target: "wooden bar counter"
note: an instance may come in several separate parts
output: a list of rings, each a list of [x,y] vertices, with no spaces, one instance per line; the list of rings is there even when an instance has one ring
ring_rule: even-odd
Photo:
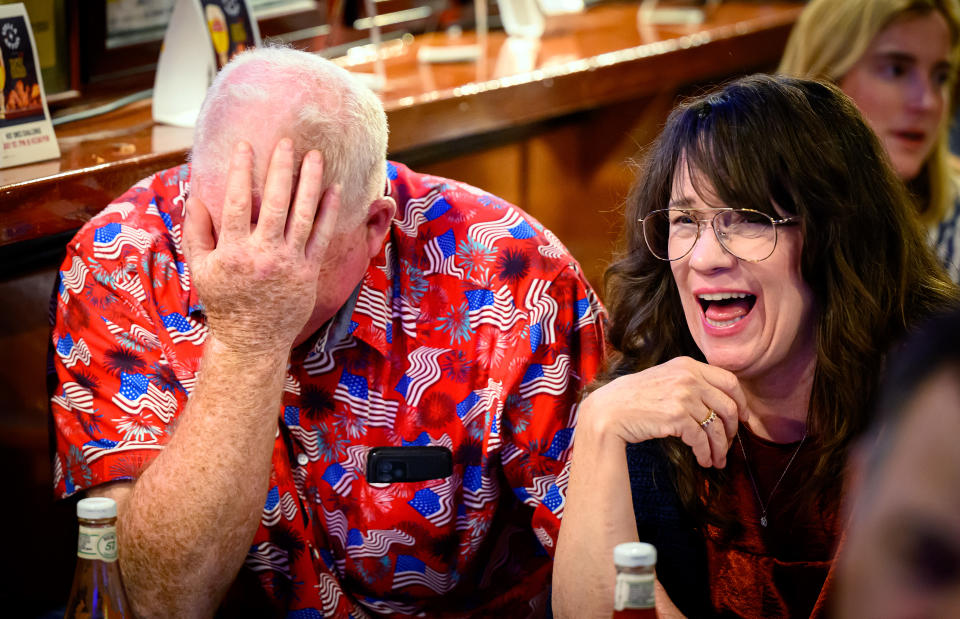
[[[489,34],[478,62],[427,64],[416,62],[419,47],[473,44],[477,40],[471,33],[454,40],[442,33],[387,41],[381,51],[388,81],[382,95],[389,116],[391,156],[402,161],[450,168],[443,163],[499,145],[524,143],[543,123],[584,111],[610,109],[617,104],[656,96],[668,106],[685,87],[775,65],[800,5],[727,2],[719,6],[706,23],[696,26],[638,26],[636,4],[605,4],[555,23],[540,42],[510,41],[499,30]],[[58,160],[0,170],[0,247],[72,232],[135,181],[156,170],[183,162],[191,143],[191,130],[153,124],[148,100],[93,119],[60,125],[56,131],[62,154]],[[372,65],[362,51],[338,60],[353,71],[372,72]],[[524,205],[530,179],[523,179],[523,187],[507,188],[508,197]],[[478,181],[490,176],[472,174],[469,166],[456,163],[457,177]],[[630,134],[633,118],[628,114],[620,125],[623,135]],[[493,159],[486,166],[501,167]]]
[[[387,79],[382,95],[390,119],[390,156],[420,171],[461,179],[521,206],[555,232],[582,264],[589,279],[598,287],[622,225],[618,211],[635,173],[627,161],[656,136],[676,99],[737,75],[774,68],[802,5],[793,3],[723,2],[702,25],[638,27],[636,4],[599,4],[579,16],[551,22],[540,44],[507,40],[501,32],[490,32],[478,62],[429,64],[416,62],[420,47],[475,43],[469,32],[456,39],[438,34],[387,41],[381,51]],[[6,490],[26,517],[3,525],[18,532],[9,551],[21,559],[14,575],[0,601],[4,608],[26,607],[31,616],[65,601],[73,568],[76,528],[72,504],[52,501],[44,368],[49,335],[48,304],[65,243],[76,229],[136,181],[157,170],[183,162],[191,144],[192,130],[153,124],[148,99],[92,119],[61,124],[56,131],[62,158],[0,171],[0,465],[15,481]],[[374,71],[362,49],[339,61],[352,71]]]

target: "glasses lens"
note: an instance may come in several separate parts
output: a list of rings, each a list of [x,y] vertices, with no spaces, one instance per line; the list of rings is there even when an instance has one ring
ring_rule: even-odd
[[[772,218],[762,212],[746,209],[738,209],[718,212],[713,224],[722,243],[728,251],[739,258],[749,261],[760,261],[766,259],[773,251],[776,244],[776,231]]]
[[[754,262],[758,262],[770,256],[777,244],[777,230],[770,216],[760,212],[748,209],[738,209],[730,211],[721,211],[714,222],[720,240],[730,253],[739,258]]]
[[[697,222],[695,216],[689,212],[677,209],[666,209],[651,211],[643,220],[643,234],[648,247],[653,255],[662,260],[675,260],[682,257],[692,249],[697,237]]]
[[[721,243],[726,250],[738,258],[754,262],[761,261],[770,256],[776,246],[777,232],[772,218],[762,212],[747,209],[716,210],[713,221],[713,226]],[[700,223],[710,220],[699,216],[699,212],[680,209],[664,209],[650,212],[642,221],[644,238],[652,254],[662,260],[677,260],[687,255],[697,242]]]

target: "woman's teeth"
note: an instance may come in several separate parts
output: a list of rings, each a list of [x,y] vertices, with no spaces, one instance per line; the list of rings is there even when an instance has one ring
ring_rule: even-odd
[[[731,299],[742,299],[753,295],[749,295],[748,293],[725,292],[723,293],[707,293],[698,295],[698,298],[702,301],[719,301]]]
[[[714,327],[722,328],[723,327],[727,327],[734,324],[738,322],[744,318],[744,316],[740,316],[726,321],[715,321],[705,316],[707,323]]]
[[[755,295],[744,292],[731,292],[702,293],[697,295],[697,299],[702,308],[705,319],[710,326],[717,328],[728,327],[738,322],[749,314],[756,300]]]

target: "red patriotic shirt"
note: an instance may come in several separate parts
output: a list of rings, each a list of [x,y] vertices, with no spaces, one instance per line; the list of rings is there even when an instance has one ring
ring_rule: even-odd
[[[414,173],[400,164],[388,164],[390,192],[399,207],[388,237],[349,304],[313,339],[292,352],[278,422],[270,485],[261,520],[234,589],[248,611],[260,607],[295,617],[386,615],[471,616],[496,613],[508,618],[542,614],[549,596],[550,565],[562,511],[578,393],[598,369],[602,347],[602,309],[576,263],[553,235],[517,208],[466,184]],[[194,385],[207,329],[181,248],[181,226],[190,170],[182,165],[143,180],[90,221],[68,246],[59,281],[59,303],[53,332],[55,384],[51,399],[56,439],[55,490],[62,497],[111,480],[134,480],[164,446]],[[453,453],[453,476],[424,482],[373,484],[366,482],[366,456],[372,446],[443,445]]]

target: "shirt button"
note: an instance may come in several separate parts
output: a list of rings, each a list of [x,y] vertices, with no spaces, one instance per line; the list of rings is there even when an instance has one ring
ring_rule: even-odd
[[[309,459],[307,455],[303,453],[299,453],[297,457],[297,461],[300,466],[305,466],[309,463]]]

